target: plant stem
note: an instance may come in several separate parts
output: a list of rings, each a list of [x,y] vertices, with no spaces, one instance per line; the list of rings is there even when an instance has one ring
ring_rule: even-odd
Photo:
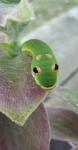
[[[10,55],[8,56],[14,57],[20,54],[21,50],[20,52],[20,48],[17,48],[19,47],[15,44],[17,43],[0,43],[0,48],[7,50],[5,51]]]

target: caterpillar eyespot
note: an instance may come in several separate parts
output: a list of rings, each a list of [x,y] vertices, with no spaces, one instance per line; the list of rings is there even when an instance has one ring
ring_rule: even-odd
[[[53,64],[52,66],[52,70],[56,72],[57,70],[58,72],[59,66],[57,64]]]
[[[37,66],[33,68],[33,72],[36,74],[40,73],[41,72],[41,68]]]

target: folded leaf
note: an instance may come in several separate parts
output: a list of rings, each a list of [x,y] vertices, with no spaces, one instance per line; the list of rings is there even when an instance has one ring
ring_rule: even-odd
[[[13,121],[19,124],[23,125],[28,118],[32,113],[40,104],[44,99],[47,93],[47,92],[38,86],[36,84],[34,79],[31,74],[31,60],[32,58],[26,52],[24,53],[20,53],[20,49],[18,56],[13,57],[8,55],[7,50],[1,49],[0,52],[0,111],[8,116]]]
[[[47,116],[44,108],[42,104],[31,116],[28,121],[24,124],[25,125],[21,127],[17,125],[12,122],[7,117],[0,113],[0,150],[48,150],[49,148],[49,144],[50,140],[49,135],[49,128],[47,118]]]

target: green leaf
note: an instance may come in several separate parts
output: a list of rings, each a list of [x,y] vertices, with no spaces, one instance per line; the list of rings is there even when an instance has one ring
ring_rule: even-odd
[[[29,20],[30,18],[31,16],[32,18],[32,11],[29,6],[28,2],[26,0],[22,0],[18,6],[17,5],[17,9],[16,7],[13,12],[10,14],[9,14],[7,18],[15,21],[21,22],[25,22]]]
[[[29,4],[26,0],[22,0],[21,2],[20,0],[20,3],[16,5],[6,5],[0,4],[0,24],[3,24],[4,27],[7,22],[7,20],[10,20],[8,19],[20,22],[25,22],[30,20],[32,16],[32,9],[31,9]]]
[[[0,31],[1,31],[7,34],[8,36],[8,42],[17,42],[19,37],[20,32],[24,31],[22,30],[26,28],[26,24],[27,26],[32,16],[32,10],[31,10],[29,5],[27,1],[26,0],[22,0],[19,4],[12,6],[13,5],[8,6],[10,5],[4,5],[0,4],[0,25],[1,23],[0,27]]]
[[[0,3],[9,4],[16,4],[20,2],[22,0],[0,0]]]

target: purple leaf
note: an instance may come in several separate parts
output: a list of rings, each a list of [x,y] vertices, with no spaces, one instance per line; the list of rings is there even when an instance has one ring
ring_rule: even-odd
[[[31,116],[26,123],[22,127],[17,125],[14,123],[1,113],[0,114],[0,150],[48,150],[49,148],[50,137],[49,136],[49,127],[47,119],[47,116],[44,108],[43,105],[40,105],[37,110],[34,113],[33,112]]]
[[[46,95],[46,91],[40,88],[40,86],[37,86],[34,79],[33,78],[31,74],[31,58],[28,53],[28,56],[27,53],[23,54],[22,53],[15,57],[10,57],[7,53],[7,51],[1,49],[0,52],[0,111],[8,116],[13,121],[21,125],[23,125],[26,120],[32,113],[40,104],[44,99],[44,98]]]
[[[50,121],[51,127],[52,138],[57,139],[65,140],[74,141],[78,141],[78,115],[72,111],[65,110],[61,108],[55,108],[49,107],[47,108]]]

